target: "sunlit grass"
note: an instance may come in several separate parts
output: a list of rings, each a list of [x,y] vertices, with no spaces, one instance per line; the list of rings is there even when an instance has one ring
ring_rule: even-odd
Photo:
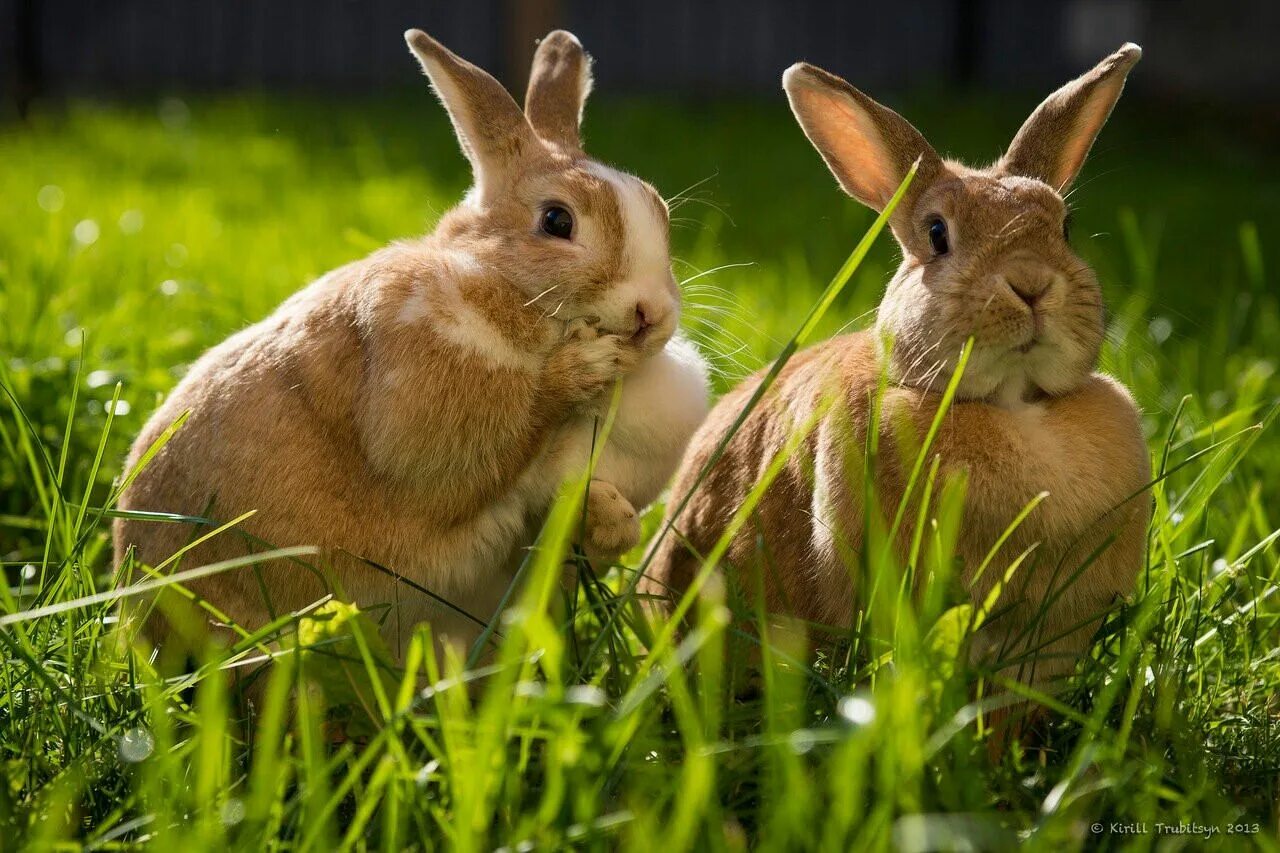
[[[1107,620],[1068,691],[1029,697],[1053,710],[1039,750],[988,760],[986,711],[1001,700],[977,699],[962,647],[982,608],[967,608],[945,572],[962,496],[922,455],[917,469],[920,518],[937,518],[909,565],[896,565],[888,548],[866,547],[864,605],[856,624],[825,633],[817,660],[807,660],[801,625],[768,623],[710,573],[684,632],[649,624],[633,584],[644,547],[604,580],[583,573],[565,595],[561,567],[579,510],[575,492],[557,506],[527,564],[509,616],[491,622],[492,646],[440,662],[424,625],[393,666],[364,622],[323,601],[206,654],[187,677],[160,681],[141,646],[124,648],[115,622],[115,587],[157,583],[135,565],[114,576],[105,529],[129,440],[183,368],[207,346],[262,315],[308,279],[396,237],[421,231],[464,190],[461,159],[435,106],[425,96],[356,107],[241,100],[37,114],[35,128],[0,127],[0,184],[10,215],[0,219],[0,543],[7,582],[0,597],[0,814],[7,842],[210,847],[531,847],[922,849],[1031,843],[1048,849],[1124,841],[1090,832],[1092,823],[1181,822],[1276,831],[1280,808],[1280,575],[1275,548],[1280,458],[1273,436],[1280,326],[1272,277],[1280,203],[1255,184],[1277,161],[1209,138],[1149,148],[1164,119],[1119,120],[1076,196],[1081,250],[1100,270],[1112,309],[1104,367],[1129,384],[1143,408],[1157,482],[1147,564],[1132,602]],[[823,299],[821,289],[871,224],[871,217],[839,194],[781,104],[603,104],[588,114],[589,147],[680,196],[674,246],[686,294],[686,327],[719,367],[718,388],[791,352],[791,342],[863,326],[894,260],[885,238]],[[999,147],[991,104],[922,104],[925,131],[981,154]],[[260,687],[250,715],[235,694],[251,672]],[[345,707],[330,710],[306,683],[319,679]],[[917,596],[903,595],[906,574],[933,572]],[[891,542],[897,506],[868,542]],[[302,622],[301,642],[272,644]],[[652,128],[664,128],[672,144],[652,144]]]

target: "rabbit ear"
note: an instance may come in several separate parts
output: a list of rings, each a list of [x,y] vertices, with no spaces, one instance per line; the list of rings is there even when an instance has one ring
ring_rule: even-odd
[[[1073,181],[1120,95],[1129,72],[1142,56],[1141,47],[1128,43],[1083,75],[1062,87],[1042,102],[1020,129],[998,166],[996,171],[1040,179],[1061,193]]]
[[[486,72],[454,54],[422,31],[411,29],[405,33],[406,41],[430,80],[432,87],[447,111],[464,154],[471,164],[479,197],[483,202],[493,198],[502,190],[504,179],[523,152],[536,142],[529,124],[513,98],[499,82]]]
[[[591,60],[576,37],[565,30],[555,30],[541,40],[534,56],[525,101],[525,113],[536,134],[545,140],[568,150],[579,150],[581,146],[579,130],[583,108],[592,86]]]
[[[901,116],[873,100],[841,78],[806,63],[796,63],[784,73],[783,82],[792,110],[808,138],[820,154],[844,190],[864,204],[878,211],[883,209],[917,158],[923,157],[922,169],[939,162],[938,156],[919,132]]]

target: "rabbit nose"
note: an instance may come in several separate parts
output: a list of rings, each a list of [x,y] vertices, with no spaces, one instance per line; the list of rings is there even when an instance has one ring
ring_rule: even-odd
[[[1047,282],[1032,279],[1030,280],[1007,280],[1008,286],[1017,297],[1030,308],[1034,309],[1037,303],[1049,287]]]
[[[667,320],[668,314],[666,307],[648,300],[641,299],[636,303],[634,313],[636,333],[642,332],[652,327],[661,325]]]

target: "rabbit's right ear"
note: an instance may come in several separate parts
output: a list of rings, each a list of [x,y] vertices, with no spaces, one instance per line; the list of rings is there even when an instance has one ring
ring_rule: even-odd
[[[1042,102],[1020,129],[997,168],[1004,173],[1034,178],[1043,181],[1060,193],[1065,191],[1079,172],[1093,144],[1120,96],[1129,73],[1142,56],[1141,47],[1128,42],[1088,72],[1059,89]]]
[[[807,63],[796,63],[783,74],[783,82],[792,110],[808,138],[820,154],[844,190],[864,204],[878,211],[884,208],[917,158],[923,158],[922,169],[940,162],[940,158],[919,132],[900,115],[873,100],[841,78]]]
[[[432,87],[447,111],[464,154],[470,162],[481,203],[497,197],[501,192],[505,177],[524,151],[537,144],[530,126],[523,113],[506,89],[488,73],[454,54],[422,31],[413,28],[405,33],[406,42],[430,80]]]
[[[525,101],[525,111],[529,122],[540,138],[571,151],[581,149],[579,128],[584,104],[592,86],[591,63],[580,42],[573,34],[563,30],[555,30],[541,40],[534,55]]]

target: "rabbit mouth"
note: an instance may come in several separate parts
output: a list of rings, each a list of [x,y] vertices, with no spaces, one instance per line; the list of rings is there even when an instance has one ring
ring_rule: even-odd
[[[1021,355],[1027,355],[1045,342],[1046,336],[1046,325],[1045,318],[1042,312],[1033,310],[1027,339],[1022,343],[1012,348]]]
[[[646,355],[658,352],[663,349],[674,333],[674,329],[667,324],[658,324],[644,327],[636,330],[629,338],[632,345]]]
[[[637,321],[629,336],[630,343],[639,348],[650,349],[659,349],[664,346],[674,333],[676,325],[674,315],[661,316],[656,322]]]

